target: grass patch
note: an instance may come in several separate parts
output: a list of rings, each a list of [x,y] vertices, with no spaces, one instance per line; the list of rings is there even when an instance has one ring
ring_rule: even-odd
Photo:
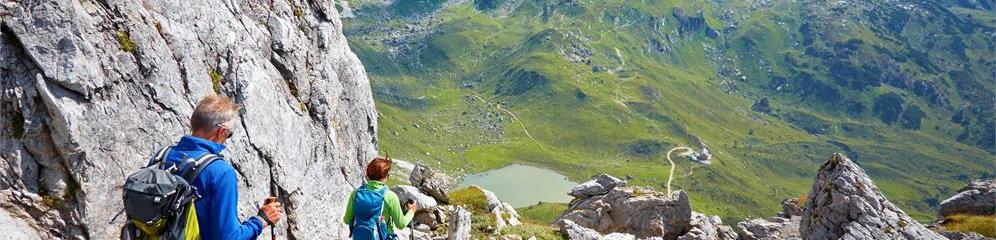
[[[466,188],[456,191],[450,193],[450,205],[461,205],[471,212],[471,220],[472,236],[490,236],[495,234],[495,228],[496,220],[494,215],[487,211],[488,204],[484,192],[478,187],[471,186],[471,187]]]
[[[495,232],[494,227],[496,223],[495,216],[486,210],[488,206],[486,197],[482,189],[473,186],[450,192],[451,205],[462,205],[472,212],[472,235],[476,237],[484,236],[509,235],[518,235],[525,239],[531,236],[535,236],[539,239],[563,239],[550,224],[537,222],[519,212],[522,224],[515,226],[509,226],[504,228],[499,232]],[[544,216],[539,219],[546,219],[556,210],[562,211],[567,205],[552,203],[542,203],[535,206],[529,211],[532,216]]]
[[[223,77],[219,72],[215,70],[208,73],[208,74],[211,79],[211,81],[213,89],[216,94],[221,94],[221,87],[223,83]]]
[[[523,239],[527,239],[532,236],[534,236],[538,239],[550,240],[551,239],[565,239],[558,233],[560,232],[550,224],[540,224],[527,221],[523,221],[523,223],[519,225],[505,228],[501,231],[502,235],[516,235],[522,237]]]
[[[974,215],[957,214],[953,215],[945,216],[945,220],[942,225],[947,231],[968,232],[975,232],[990,238],[996,237],[996,216],[991,215],[987,216],[983,215]]]
[[[487,210],[488,204],[485,194],[480,188],[472,186],[459,190],[450,193],[450,201],[452,205],[463,205],[475,215],[481,215],[489,213]]]
[[[137,45],[130,37],[128,32],[124,31],[118,31],[116,34],[116,38],[120,46],[120,49],[127,52],[131,53],[135,53],[137,50]]]
[[[551,224],[559,217],[568,206],[566,203],[554,203],[540,202],[539,204],[517,209],[517,211],[522,218],[529,221],[538,223]]]

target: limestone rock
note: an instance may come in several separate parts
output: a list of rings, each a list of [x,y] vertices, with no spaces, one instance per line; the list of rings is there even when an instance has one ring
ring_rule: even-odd
[[[274,193],[286,207],[286,218],[275,226],[278,239],[293,236],[300,239],[347,238],[347,226],[334,220],[342,217],[347,196],[363,179],[362,167],[376,154],[377,116],[365,70],[348,46],[337,11],[331,4],[302,4],[288,0],[121,1],[39,1],[5,1],[0,7],[0,107],[0,169],[0,194],[6,213],[22,212],[28,215],[8,215],[35,229],[45,229],[37,239],[117,239],[123,218],[107,223],[121,207],[121,185],[126,176],[145,164],[154,150],[170,145],[189,132],[189,117],[199,99],[215,92],[233,97],[242,107],[234,135],[224,153],[239,177],[239,216],[255,215],[254,204]]]
[[[793,216],[802,216],[803,212],[802,206],[797,198],[789,198],[782,201],[782,211],[778,215],[783,218],[790,218]]]
[[[494,217],[496,226],[494,227],[499,231],[505,227],[514,226],[521,224],[519,220],[519,216],[516,210],[507,203],[501,203],[500,205],[492,210],[490,214]]]
[[[441,207],[437,206],[431,208],[423,209],[419,209],[416,213],[414,219],[414,223],[423,225],[427,226],[430,230],[434,230],[443,225],[447,223],[447,211]]]
[[[416,188],[412,186],[406,185],[399,185],[391,188],[392,192],[394,192],[398,197],[403,206],[408,200],[414,200],[417,206],[417,209],[429,209],[438,205],[435,199],[429,196],[422,193]]]
[[[604,235],[603,236],[598,239],[600,240],[635,240],[636,238],[635,236],[631,234],[619,233],[612,233]]]
[[[774,217],[766,219],[751,219],[738,223],[736,230],[741,240],[773,240],[796,239],[802,239],[799,230],[801,217],[797,216],[794,216],[790,218]]]
[[[601,234],[594,230],[587,228],[581,226],[577,224],[570,220],[564,220],[559,224],[560,228],[560,232],[568,239],[575,240],[597,240],[601,238]]]
[[[687,195],[680,190],[668,195],[656,192],[648,188],[614,187],[604,195],[575,198],[567,209],[554,223],[564,228],[567,219],[582,227],[592,229],[600,233],[610,233],[615,232],[631,234],[638,238],[663,237],[665,239],[674,239],[687,231],[691,228],[690,221],[692,214]],[[608,175],[596,177],[596,179],[616,179]]]
[[[434,198],[439,202],[444,204],[449,202],[449,198],[447,190],[448,183],[447,178],[443,173],[437,172],[426,166],[418,163],[411,172],[409,178],[411,184],[416,187],[422,192]]]
[[[27,239],[43,239],[41,234],[30,224],[23,218],[11,216],[5,210],[0,210],[0,226],[3,226],[4,231],[0,239],[6,240]]]
[[[581,198],[599,195],[603,195],[607,193],[615,187],[625,186],[626,182],[617,178],[605,174],[601,174],[596,176],[591,180],[573,187],[568,194],[569,195],[577,198]]]
[[[489,211],[493,211],[494,209],[499,207],[502,203],[495,193],[481,187],[480,186],[472,185],[473,186],[469,186],[469,188],[475,188],[480,191],[482,192],[486,199],[488,205],[486,210]]]
[[[947,231],[941,231],[940,234],[947,238],[951,240],[991,240],[994,238],[989,238],[974,232],[965,233],[961,232]]]
[[[717,216],[708,216],[696,212],[692,212],[692,216],[690,221],[691,229],[684,234],[678,237],[679,240],[734,240],[738,239],[738,234],[729,226],[722,225],[722,220]]]
[[[498,239],[505,240],[522,240],[522,237],[517,235],[503,235]]]
[[[466,209],[462,206],[457,206],[454,210],[451,217],[448,228],[449,233],[448,240],[468,240],[472,239],[471,232],[471,213]]]
[[[572,240],[636,240],[635,236],[631,234],[621,233],[611,233],[603,235],[596,231],[579,225],[569,220],[564,220],[560,227],[560,232],[566,238]]]
[[[939,210],[940,215],[960,214],[983,215],[993,215],[996,210],[996,180],[983,180],[979,181],[975,181],[960,189],[957,194],[941,202]]]
[[[823,164],[817,174],[816,180],[809,194],[801,222],[800,231],[802,238],[809,239],[947,239],[942,236],[928,229],[908,216],[900,209],[887,200],[860,167],[846,157],[835,153]]]
[[[427,232],[420,231],[411,227],[395,231],[398,240],[432,240],[431,234]]]

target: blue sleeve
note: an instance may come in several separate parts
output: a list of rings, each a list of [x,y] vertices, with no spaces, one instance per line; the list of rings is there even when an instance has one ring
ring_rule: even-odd
[[[217,231],[213,231],[201,232],[209,234],[213,236],[204,236],[204,239],[227,240],[243,240],[256,239],[261,233],[264,227],[262,221],[256,217],[252,217],[241,223],[238,217],[238,182],[234,169],[226,161],[216,161],[208,166],[204,171],[214,173],[214,188],[209,197],[212,199],[205,210],[213,221],[206,223],[198,223],[202,226],[206,226]]]

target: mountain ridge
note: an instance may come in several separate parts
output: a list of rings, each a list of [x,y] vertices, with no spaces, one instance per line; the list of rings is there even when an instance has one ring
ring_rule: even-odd
[[[477,172],[517,162],[535,164],[580,179],[602,172],[634,176],[633,184],[663,187],[666,167],[660,157],[664,149],[707,142],[718,161],[708,168],[680,161],[678,172],[694,172],[675,181],[688,190],[698,209],[710,214],[732,213],[737,218],[773,214],[784,192],[802,193],[819,162],[806,161],[832,151],[846,152],[878,181],[884,192],[918,219],[930,219],[940,200],[969,179],[993,177],[986,169],[993,154],[985,134],[991,114],[991,76],[983,71],[994,63],[985,57],[994,47],[983,39],[994,27],[984,13],[956,15],[972,10],[961,3],[926,0],[897,5],[890,1],[850,2],[730,1],[724,3],[655,1],[637,3],[614,1],[487,1],[461,2],[434,1],[408,16],[391,11],[410,2],[400,1],[389,4],[365,2],[353,4],[358,17],[345,20],[350,42],[370,72],[382,117],[384,150],[405,158],[434,164],[452,172]],[[933,43],[921,31],[948,37]],[[968,71],[959,71],[960,52],[964,52]],[[975,47],[934,49],[926,47],[958,45]],[[951,24],[935,24],[927,19],[940,19]],[[519,118],[495,108],[498,104]]]

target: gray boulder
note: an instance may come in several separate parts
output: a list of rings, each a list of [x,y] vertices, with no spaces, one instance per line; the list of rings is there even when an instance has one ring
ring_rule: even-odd
[[[0,210],[0,226],[4,226],[4,231],[0,239],[8,239],[12,240],[19,239],[44,239],[40,233],[41,231],[32,227],[32,225],[25,220],[25,217],[18,217],[10,215],[5,211]]]
[[[412,186],[406,185],[399,185],[391,188],[392,192],[394,192],[398,197],[403,206],[408,200],[414,200],[416,204],[418,209],[429,209],[438,205],[435,199],[429,196],[422,193],[416,188]]]
[[[332,1],[320,0],[307,4],[285,0],[105,1],[36,0],[32,1],[4,1],[0,6],[0,115],[0,126],[17,126],[0,128],[0,203],[6,204],[0,214],[19,219],[17,225],[4,225],[2,235],[13,233],[6,227],[28,225],[24,230],[43,229],[37,238],[30,236],[22,239],[117,239],[124,218],[108,222],[122,207],[120,186],[127,175],[143,166],[155,150],[170,145],[189,132],[189,117],[196,103],[206,95],[219,93],[233,97],[242,106],[234,135],[224,153],[239,178],[239,216],[255,215],[254,205],[273,193],[286,207],[286,218],[274,226],[278,238],[293,236],[300,239],[347,238],[348,228],[334,219],[340,219],[350,192],[362,182],[364,165],[376,154],[377,116],[366,72],[342,34],[342,23]]]
[[[494,227],[499,231],[505,227],[514,226],[521,224],[519,220],[520,217],[515,209],[509,204],[503,202],[497,207],[492,210],[491,214],[495,219],[496,226]]]
[[[422,164],[417,164],[410,173],[409,179],[411,184],[416,187],[422,192],[436,199],[440,203],[445,204],[449,202],[447,177],[442,172],[437,172]]]
[[[428,232],[421,231],[412,227],[407,228],[395,231],[398,240],[432,240],[431,234]]]
[[[515,209],[511,205],[500,200],[495,193],[475,185],[467,187],[476,189],[482,192],[487,202],[487,210],[493,217],[494,215],[496,225],[494,229],[500,230],[508,226],[517,226],[522,222],[518,221],[520,217]]]
[[[751,219],[738,223],[736,230],[741,240],[772,240],[795,239],[802,239],[799,230],[801,217],[797,216],[790,218],[774,217],[766,219]]]
[[[782,211],[778,215],[783,218],[790,218],[793,216],[800,216],[803,214],[803,210],[802,206],[797,198],[789,198],[782,201]]]
[[[601,238],[601,234],[595,230],[583,227],[577,224],[570,220],[564,220],[559,224],[560,228],[560,232],[564,235],[565,238],[573,240],[597,240]]]
[[[450,220],[448,228],[448,240],[468,240],[472,239],[471,232],[471,213],[466,209],[462,206],[456,206],[452,213],[452,217]]]
[[[426,226],[430,228],[430,230],[435,230],[439,227],[447,223],[448,218],[447,211],[440,206],[436,206],[431,208],[419,209],[415,214],[413,221],[416,225],[420,224]]]
[[[957,194],[941,202],[939,212],[940,216],[955,214],[988,215],[993,215],[996,210],[996,180],[981,180],[979,181],[974,181],[966,186],[958,190]]]
[[[604,195],[599,195],[575,198],[565,212],[554,223],[563,227],[568,220],[582,227],[589,228],[603,234],[615,232],[632,234],[639,238],[661,237],[665,239],[674,239],[687,231],[691,228],[690,220],[692,214],[687,195],[681,191],[677,191],[669,195],[657,192],[649,188],[614,187]],[[605,178],[600,176],[595,178],[616,179],[611,177]]]
[[[601,174],[596,176],[590,181],[580,184],[574,187],[569,191],[568,195],[578,198],[581,198],[599,195],[603,195],[607,193],[615,187],[625,186],[626,182],[612,176],[605,174]]]
[[[690,221],[691,229],[684,234],[678,237],[678,240],[734,240],[738,239],[738,234],[729,226],[722,225],[722,220],[717,216],[709,216],[695,212],[692,212],[692,216]]]
[[[515,235],[503,235],[497,239],[504,240],[522,240],[523,238],[521,236]]]
[[[564,220],[562,224],[560,224],[560,231],[565,238],[572,240],[632,240],[636,239],[635,235],[622,233],[612,233],[604,235],[592,229],[581,226],[569,220]]]
[[[489,211],[494,211],[494,209],[500,207],[502,203],[495,193],[481,187],[474,185],[473,185],[468,188],[475,188],[481,191],[485,196],[488,205],[486,210]]]
[[[962,233],[964,232],[944,231],[940,231],[940,234],[946,237],[951,240],[991,240],[994,238],[989,238],[974,232]]]
[[[800,226],[800,231],[802,238],[809,239],[947,239],[941,235],[930,230],[908,216],[900,209],[886,199],[879,190],[858,165],[842,155],[835,153],[821,166],[808,198]]]

